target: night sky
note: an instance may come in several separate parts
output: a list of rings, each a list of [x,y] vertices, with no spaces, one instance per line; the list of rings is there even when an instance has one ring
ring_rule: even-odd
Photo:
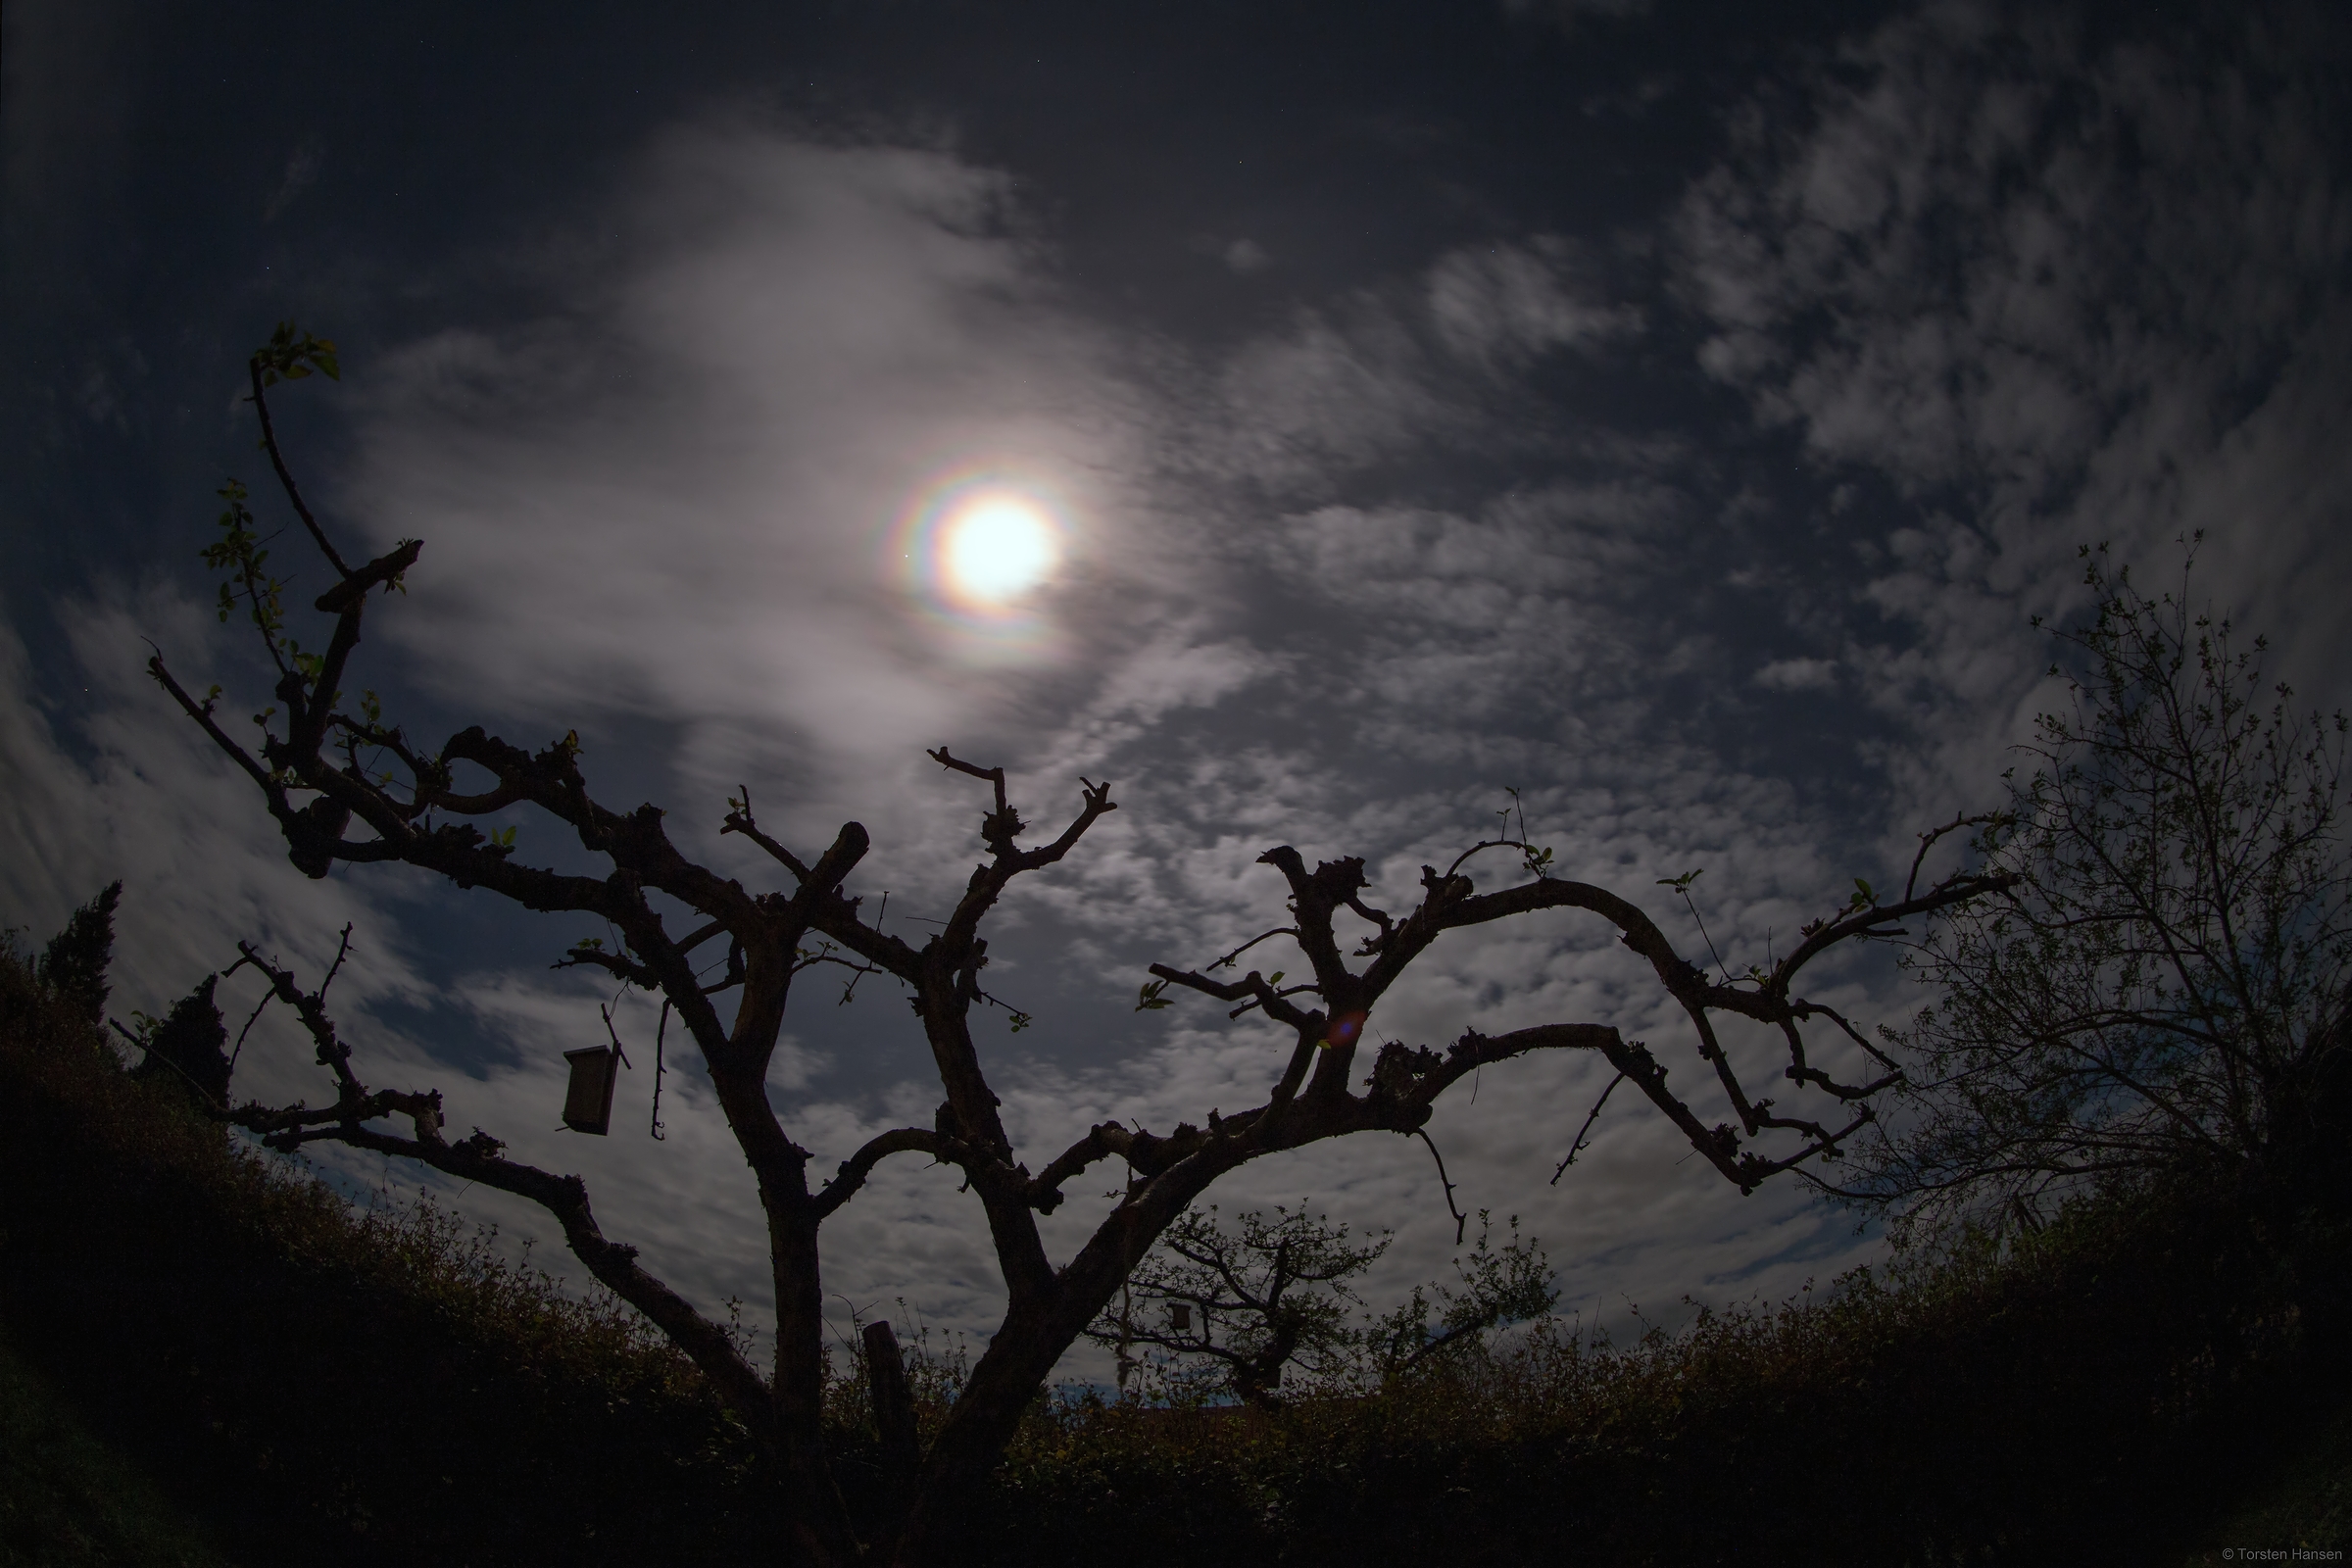
[[[1014,1135],[1033,1168],[1099,1119],[1169,1125],[1261,1100],[1287,1047],[1207,1004],[1132,1010],[1149,961],[1195,966],[1281,919],[1269,845],[1363,858],[1392,909],[1517,798],[1557,872],[1616,887],[1703,961],[1707,942],[1661,879],[1688,872],[1711,942],[1740,970],[1866,877],[1899,881],[1918,828],[1999,801],[2008,748],[2064,691],[2033,619],[2082,613],[2081,545],[2105,543],[2149,587],[2180,586],[2186,536],[2204,530],[2187,592],[2272,640],[2272,668],[2313,707],[2352,704],[2351,20],[2341,6],[1720,5],[1691,0],[1334,5],[176,5],[16,0],[5,10],[5,292],[0,294],[0,921],[43,937],[109,879],[125,881],[114,1010],[159,1010],[252,938],[316,978],[349,920],[357,949],[331,999],[371,1083],[445,1090],[451,1121],[588,1179],[606,1229],[704,1305],[767,1298],[753,1187],[693,1060],[675,1053],[652,1140],[653,1007],[621,1004],[630,1056],[611,1139],[555,1133],[564,1049],[601,1043],[597,989],[546,965],[590,929],[377,866],[303,880],[260,804],[141,673],[151,638],[186,684],[224,683],[235,714],[268,702],[252,641],[216,622],[200,551],[230,474],[283,526],[242,396],[244,356],[286,318],[340,343],[345,378],[290,386],[274,406],[293,461],[348,555],[425,541],[407,595],[376,608],[353,678],[421,738],[479,722],[534,750],[576,728],[601,801],[662,804],[674,839],[748,883],[773,879],[717,826],[735,788],[807,854],[855,815],[877,845],[853,886],[917,942],[977,858],[982,788],[924,760],[926,746],[1010,768],[1025,815],[1053,832],[1105,775],[1121,809],[1002,910],[989,985],[1036,1023],[978,1022]],[[1545,1184],[1608,1069],[1563,1055],[1451,1093],[1432,1128],[1470,1207],[1522,1216],[1586,1320],[1787,1294],[1878,1254],[1883,1243],[1788,1183],[1741,1200],[1638,1101],[1614,1100],[1574,1170]],[[1690,1075],[1689,1026],[1599,922],[1564,913],[1447,939],[1381,1010],[1372,1033],[1422,1045],[1542,1022],[1613,1022]],[[799,988],[771,1094],[819,1168],[938,1102],[926,1048],[896,990],[869,979],[848,1006],[813,973]],[[903,1159],[825,1231],[839,1302],[984,1335],[1001,1291],[974,1199]],[[1285,1200],[1399,1234],[1369,1292],[1379,1305],[1443,1268],[1454,1231],[1420,1143],[1376,1134],[1256,1163],[1211,1196],[1231,1209]],[[329,1088],[288,1029],[263,1027],[238,1064],[239,1095],[320,1100]],[[1831,995],[1894,1024],[1921,1000],[1880,956],[1837,973]],[[457,1205],[564,1261],[535,1212],[465,1193]],[[515,815],[525,859],[573,866],[548,820]],[[955,529],[993,504],[1011,528],[966,561]],[[1067,1248],[1106,1205],[1079,1191],[1049,1231]],[[307,602],[324,572],[291,534],[274,547]],[[416,1172],[320,1156],[362,1187]]]

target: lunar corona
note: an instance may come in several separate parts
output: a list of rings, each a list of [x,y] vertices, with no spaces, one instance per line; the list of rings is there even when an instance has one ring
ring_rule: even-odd
[[[975,497],[945,519],[940,544],[943,586],[960,600],[985,606],[1003,605],[1041,583],[1058,562],[1059,550],[1053,526],[1033,505],[1012,494],[985,494]]]
[[[1070,511],[1054,485],[1034,474],[993,466],[962,468],[935,480],[914,497],[893,531],[892,565],[908,590],[910,610],[967,656],[1041,658],[1057,645],[1048,594],[1074,544],[1076,532]]]

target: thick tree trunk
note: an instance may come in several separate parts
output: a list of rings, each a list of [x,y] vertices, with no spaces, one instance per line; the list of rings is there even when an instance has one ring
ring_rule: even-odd
[[[966,1383],[945,1426],[926,1453],[894,1556],[892,1568],[948,1568],[974,1507],[1017,1432],[1020,1420],[1061,1356],[1117,1292],[1135,1263],[1179,1212],[1238,1158],[1203,1160],[1163,1185],[1102,1227],[1043,1292],[1016,1300]]]
[[[823,1435],[823,1320],[815,1227],[791,1214],[780,1219],[770,1214],[777,1303],[777,1351],[773,1395],[778,1442],[801,1554],[822,1568],[858,1563],[861,1556],[844,1499],[830,1466]]]
[[[799,1153],[785,1139],[766,1101],[764,1082],[738,1062],[713,1063],[711,1074],[731,1128],[754,1169],[766,1220],[776,1305],[775,1368],[770,1395],[775,1452],[790,1505],[795,1544],[802,1559],[824,1568],[858,1563],[861,1556],[846,1503],[830,1469],[823,1433],[824,1323],[817,1219],[811,1204]]]
[[[1019,1324],[1008,1318],[973,1371],[947,1423],[925,1456],[893,1561],[895,1568],[944,1568],[967,1526],[972,1505],[989,1483],[1031,1400],[1077,1331],[1059,1337],[1042,1312]]]

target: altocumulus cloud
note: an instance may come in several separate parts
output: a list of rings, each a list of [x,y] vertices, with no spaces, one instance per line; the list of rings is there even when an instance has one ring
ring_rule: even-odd
[[[2327,441],[2344,404],[2343,208],[2307,90],[2290,70],[2237,86],[2148,49],[2097,52],[2065,26],[1942,6],[1853,40],[1839,62],[1735,110],[1726,159],[1622,247],[1518,232],[1441,249],[1399,277],[1300,303],[1257,334],[1213,350],[1156,339],[1077,299],[1010,179],[938,147],[818,144],[742,122],[703,122],[652,145],[579,230],[532,249],[558,306],[506,329],[427,336],[356,382],[358,456],[330,487],[373,542],[427,540],[411,591],[369,623],[450,713],[537,745],[577,723],[592,771],[668,805],[676,837],[750,880],[766,873],[714,834],[718,796],[743,779],[801,843],[858,815],[877,836],[860,890],[932,914],[969,865],[975,795],[919,759],[941,741],[1009,764],[1032,821],[1072,808],[1077,772],[1115,778],[1120,806],[1071,860],[1009,901],[991,986],[1040,1013],[1036,1030],[987,1041],[1025,1158],[1112,1116],[1156,1128],[1258,1097],[1277,1054],[1261,1028],[1189,1010],[1126,1012],[1144,961],[1201,961],[1280,919],[1279,882],[1255,854],[1359,855],[1391,908],[1488,825],[1513,784],[1560,871],[1624,889],[1695,956],[1704,945],[1655,880],[1698,867],[1707,929],[1734,967],[1764,954],[1857,874],[1886,875],[1921,819],[1983,799],[2040,689],[2027,613],[2066,610],[2076,540],[2101,537],[2145,560],[2184,527],[2214,528],[2213,591],[2281,624],[2294,578],[2340,583],[2345,462]],[[704,1302],[765,1297],[752,1195],[700,1079],[668,1075],[668,1143],[551,1135],[561,1047],[602,1038],[590,996],[530,969],[464,971],[440,1004],[470,1023],[465,1043],[418,1024],[424,932],[456,896],[364,873],[302,883],[245,794],[139,686],[137,630],[193,651],[209,623],[162,590],[124,588],[84,617],[90,702],[52,725],[9,667],[10,884],[20,906],[53,919],[127,857],[164,855],[168,885],[124,934],[129,1004],[152,1004],[222,958],[188,933],[255,934],[317,967],[345,918],[364,933],[345,994],[383,1076],[443,1082],[454,1111],[592,1181],[610,1224]],[[1669,1127],[1618,1104],[1558,1189],[1541,1184],[1604,1075],[1566,1059],[1514,1065],[1443,1105],[1435,1128],[1470,1202],[1523,1214],[1586,1307],[1785,1291],[1858,1254],[1842,1224],[1786,1187],[1743,1200],[1690,1163]],[[898,525],[929,485],[979,464],[1038,481],[1073,518],[1065,568],[1039,600],[1052,634],[1008,653],[925,614],[889,560]],[[1689,1042],[1617,946],[1565,916],[1446,946],[1382,1009],[1375,1032],[1419,1042],[1564,1017],[1613,1021],[1674,1059]],[[829,1284],[861,1304],[902,1296],[943,1327],[985,1329],[999,1289],[966,1195],[912,1162],[890,1168],[829,1230]],[[896,999],[880,992],[837,1018],[812,995],[770,1091],[820,1165],[933,1106]],[[1333,1144],[1245,1172],[1223,1203],[1314,1198],[1336,1217],[1404,1229],[1376,1291],[1435,1273],[1452,1239],[1419,1145],[1393,1139]],[[1649,374],[1705,382],[1737,415],[1637,419],[1611,388]],[[1810,487],[1778,495],[1719,450],[1780,440]],[[1907,1004],[1877,970],[1836,976],[1836,1001],[1882,1018]],[[254,1049],[254,1088],[299,1095],[304,1052]],[[643,1117],[650,1010],[634,1008],[624,1119]],[[1780,766],[1770,746],[1841,758],[1843,795]],[[2315,671],[2340,651],[2329,625],[2287,650]],[[2250,59],[2291,56],[2293,33],[2255,24]],[[1053,1233],[1065,1246],[1102,1201],[1076,1193]]]
[[[2345,628],[2339,616],[2301,622],[2302,584],[2344,581],[2352,564],[2352,474],[2336,433],[2352,393],[2352,296],[2346,290],[2352,216],[2308,38],[2325,20],[2312,8],[2282,7],[2222,24],[2229,49],[2093,43],[2070,12],[1949,3],[1908,13],[1849,44],[1804,87],[1799,114],[1751,103],[1735,119],[1734,155],[1691,189],[1675,223],[1679,287],[1706,325],[1700,364],[1748,397],[1760,420],[1792,428],[1825,470],[1872,474],[1914,502],[1914,516],[1869,540],[1867,601],[1914,639],[1857,638],[1848,661],[1886,710],[1936,713],[1909,787],[1932,801],[1935,778],[2012,732],[2039,652],[2002,636],[2024,610],[2056,615],[2080,605],[2075,547],[2100,541],[2150,572],[2179,558],[2173,539],[2205,530],[2199,594],[2273,628],[2301,623],[2282,671],[2327,702],[2342,701]]]

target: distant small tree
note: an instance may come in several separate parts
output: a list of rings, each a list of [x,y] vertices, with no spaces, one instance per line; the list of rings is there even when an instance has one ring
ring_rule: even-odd
[[[219,975],[207,975],[189,995],[179,1000],[162,1020],[135,1014],[136,1030],[116,1026],[143,1055],[131,1067],[131,1076],[168,1082],[195,1095],[202,1103],[226,1108],[233,1063],[226,1049],[225,1024],[215,998]]]
[[[1271,1217],[1258,1210],[1240,1214],[1235,1231],[1225,1230],[1213,1204],[1184,1213],[1130,1277],[1116,1303],[1098,1316],[1086,1335],[1117,1352],[1122,1388],[1137,1363],[1137,1348],[1161,1351],[1162,1368],[1212,1365],[1231,1394],[1261,1407],[1273,1407],[1287,1366],[1320,1379],[1343,1377],[1352,1369],[1361,1335],[1354,1322],[1361,1302],[1349,1283],[1385,1253],[1392,1241],[1385,1233],[1360,1244],[1350,1241],[1348,1227],[1278,1204]]]
[[[2352,968],[2352,847],[2345,842],[2345,716],[2301,715],[2262,669],[2266,644],[2192,607],[2185,566],[2180,590],[2146,598],[2102,548],[2082,552],[2097,607],[2086,623],[2053,633],[2074,673],[2068,709],[2039,715],[2004,810],[1978,835],[1984,867],[2007,878],[1991,898],[1946,909],[1902,959],[1936,997],[1893,1041],[1905,1065],[1901,1116],[1882,1125],[1846,1194],[1908,1214],[1914,1223],[2035,1224],[2040,1204],[2072,1194],[2173,1174],[2268,1181],[2349,1136],[2347,1006]]]
[[[35,978],[93,1029],[102,1028],[110,989],[107,973],[114,934],[113,921],[123,884],[118,880],[101,891],[92,901],[75,911],[48,943],[34,967]]]
[[[576,730],[533,751],[469,726],[433,746],[386,720],[373,691],[347,689],[369,597],[400,587],[423,547],[414,539],[358,564],[346,561],[303,497],[274,435],[267,393],[280,382],[340,374],[334,345],[283,323],[246,367],[262,442],[287,503],[328,572],[311,607],[325,622],[322,642],[302,645],[245,486],[231,479],[207,563],[220,572],[220,615],[248,622],[276,676],[244,740],[225,728],[220,686],[192,693],[157,654],[148,669],[180,710],[255,786],[301,871],[323,878],[338,864],[400,863],[539,911],[597,922],[561,959],[659,996],[701,1056],[760,1199],[777,1311],[773,1375],[753,1364],[726,1328],[649,1271],[636,1248],[604,1235],[583,1180],[514,1161],[489,1131],[449,1139],[439,1091],[368,1088],[317,990],[244,943],[241,956],[299,1016],[337,1091],[330,1105],[236,1105],[231,1119],[281,1152],[325,1140],[407,1159],[540,1205],[592,1275],[661,1327],[757,1438],[789,1500],[794,1537],[777,1549],[817,1565],[952,1562],[972,1507],[1055,1361],[1102,1312],[1157,1239],[1215,1182],[1245,1163],[1338,1137],[1377,1131],[1423,1136],[1440,1095],[1483,1067],[1545,1050],[1593,1054],[1671,1120],[1708,1164],[1744,1193],[1778,1173],[1840,1154],[1896,1078],[1882,1058],[1846,1082],[1810,1054],[1806,1031],[1851,1041],[1868,1060],[1878,1050],[1847,1018],[1793,990],[1807,964],[1844,944],[1890,940],[1904,920],[1975,899],[2003,880],[1962,871],[1920,886],[1929,834],[1902,896],[1883,901],[1865,885],[1768,968],[1720,978],[1685,959],[1643,909],[1606,889],[1550,874],[1550,851],[1500,833],[1423,872],[1413,905],[1398,915],[1372,903],[1361,858],[1307,863],[1287,844],[1259,855],[1289,889],[1283,920],[1198,971],[1153,963],[1137,1009],[1169,1007],[1174,986],[1274,1026],[1263,1100],[1157,1134],[1116,1122],[1100,1123],[1035,1168],[1018,1157],[972,1028],[990,947],[981,928],[1014,879],[1054,867],[1114,806],[1108,784],[1082,779],[1078,808],[1054,838],[1030,845],[1004,770],[933,750],[942,769],[988,788],[977,835],[985,854],[942,924],[918,947],[869,921],[849,885],[870,845],[862,824],[846,822],[823,852],[805,858],[760,825],[746,787],[719,823],[769,858],[778,886],[754,888],[684,854],[654,804],[618,811],[593,798]],[[827,1449],[821,1230],[888,1157],[911,1153],[957,1170],[980,1212],[1005,1284],[1005,1314],[940,1425],[870,1529],[854,1522]],[[1359,1048],[1369,1015],[1410,965],[1449,933],[1551,910],[1578,910],[1606,922],[1689,1020],[1701,1063],[1731,1113],[1710,1128],[1648,1049],[1605,1022],[1543,1022],[1492,1037],[1466,1029],[1443,1051],[1384,1042],[1363,1074]],[[878,1133],[825,1175],[779,1118],[767,1085],[794,980],[813,963],[844,963],[906,988],[944,1092],[932,1121]],[[1118,1201],[1060,1265],[1050,1259],[1038,1219],[1061,1206],[1066,1185],[1106,1160],[1128,1171]],[[1718,1036],[1721,1017],[1744,1019],[1780,1037],[1793,1105],[1750,1094]],[[533,861],[516,826],[476,826],[513,808],[576,845],[577,870]],[[1296,950],[1299,978],[1232,971],[1245,952],[1276,939]],[[912,1442],[887,1374],[877,1385],[876,1417],[895,1452]],[[1464,867],[1499,850],[1509,884],[1481,892]],[[886,1335],[873,1336],[868,1367],[892,1366]]]
[[[1494,1331],[1549,1316],[1559,1299],[1545,1254],[1536,1240],[1520,1240],[1516,1215],[1508,1220],[1509,1240],[1498,1248],[1493,1246],[1490,1213],[1479,1211],[1480,1233],[1468,1253],[1454,1256],[1455,1282],[1415,1286],[1406,1301],[1375,1321],[1365,1336],[1365,1348],[1384,1381],[1409,1376],[1422,1367],[1485,1347]]]
[[[1213,1370],[1209,1385],[1261,1408],[1278,1407],[1286,1368],[1302,1372],[1309,1387],[1332,1392],[1405,1377],[1438,1360],[1481,1348],[1492,1331],[1548,1315],[1559,1298],[1540,1245],[1519,1239],[1517,1217],[1508,1220],[1509,1241],[1494,1246],[1490,1212],[1480,1211],[1477,1241],[1452,1259],[1455,1281],[1416,1284],[1406,1301],[1379,1317],[1366,1310],[1352,1283],[1388,1250],[1394,1239],[1387,1231],[1353,1243],[1348,1226],[1283,1206],[1238,1215],[1238,1230],[1225,1230],[1213,1204],[1184,1214],[1132,1275],[1118,1301],[1088,1327],[1087,1337],[1116,1351],[1122,1390],[1138,1368],[1153,1371],[1163,1392],[1190,1393],[1200,1370]],[[1137,1348],[1159,1352],[1154,1363],[1137,1356]]]

